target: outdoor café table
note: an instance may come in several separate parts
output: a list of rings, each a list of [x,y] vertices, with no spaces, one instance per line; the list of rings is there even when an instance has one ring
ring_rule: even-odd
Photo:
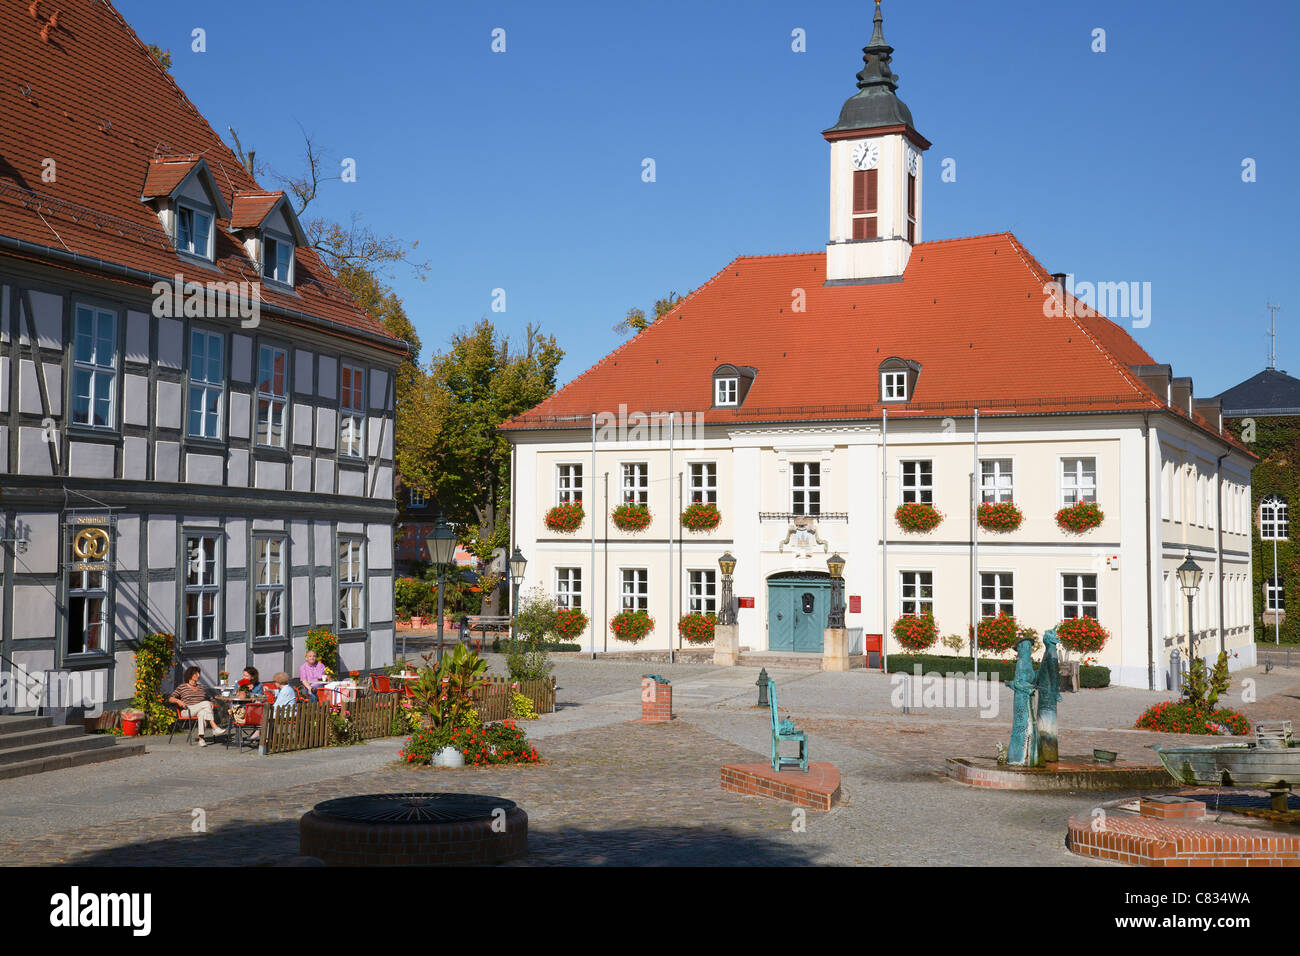
[[[323,689],[328,690],[332,705],[338,705],[344,702],[356,699],[357,685],[353,680],[329,682],[323,685]]]

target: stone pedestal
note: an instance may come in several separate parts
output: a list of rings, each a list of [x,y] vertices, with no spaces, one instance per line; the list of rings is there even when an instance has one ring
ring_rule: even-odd
[[[714,627],[714,664],[720,666],[735,666],[739,663],[740,651],[738,625],[719,625]]]
[[[846,671],[850,670],[848,632],[846,628],[826,628],[824,632],[824,651],[822,665],[823,671]]]

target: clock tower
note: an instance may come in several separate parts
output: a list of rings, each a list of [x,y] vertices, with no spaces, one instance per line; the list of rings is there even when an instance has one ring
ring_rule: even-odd
[[[830,227],[827,248],[827,285],[854,284],[901,280],[914,244],[921,241],[921,194],[922,154],[931,144],[915,130],[909,108],[896,96],[898,77],[890,68],[893,48],[884,41],[880,0],[875,0],[874,31],[863,53],[864,68],[857,75],[858,92],[844,103],[837,123],[822,133],[830,145]]]

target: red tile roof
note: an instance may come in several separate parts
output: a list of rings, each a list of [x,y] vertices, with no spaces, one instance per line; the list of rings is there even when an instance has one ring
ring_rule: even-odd
[[[265,193],[107,0],[59,3],[57,24],[48,24],[56,5],[40,0],[32,17],[27,3],[8,1],[0,13],[0,192],[0,236],[20,241],[20,253],[11,242],[0,247],[0,254],[54,261],[65,268],[74,254],[81,269],[113,275],[114,264],[169,278],[178,272],[195,281],[213,280],[212,270],[189,265],[176,254],[152,208],[140,196],[170,192],[202,157],[228,206],[237,194]],[[301,246],[295,254],[296,294],[263,287],[263,309],[289,309],[300,321],[401,352],[406,350],[341,287],[313,249]],[[258,281],[260,276],[226,221],[220,220],[215,243],[216,268],[227,280]],[[54,161],[54,181],[49,181],[49,159]]]
[[[825,287],[826,255],[817,253],[738,258],[657,321],[532,410],[506,423],[505,429],[576,428],[601,411],[702,411],[707,423],[789,422],[879,419],[880,415],[878,365],[892,355],[920,363],[921,369],[911,401],[887,403],[889,418],[982,414],[1054,414],[1102,411],[1170,411],[1128,368],[1155,362],[1123,328],[1080,304],[1075,318],[1072,299],[1054,316],[1045,315],[1045,286],[1054,281],[1012,234],[1003,234],[916,244],[902,281]],[[712,372],[723,362],[758,369],[742,407],[712,409]],[[1219,436],[1202,417],[1195,424]],[[800,292],[804,308],[795,312]]]
[[[258,192],[238,192],[234,194],[232,205],[231,229],[257,228],[285,194],[281,192]]]

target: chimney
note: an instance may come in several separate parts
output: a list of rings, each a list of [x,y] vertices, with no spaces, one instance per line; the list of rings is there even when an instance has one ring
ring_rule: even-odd
[[[254,171],[255,167],[255,151],[250,149],[247,155],[247,170],[250,175],[255,175]]]
[[[1063,272],[1061,273],[1052,273],[1052,276],[1055,281],[1063,291],[1066,287],[1066,281],[1068,274]]]

